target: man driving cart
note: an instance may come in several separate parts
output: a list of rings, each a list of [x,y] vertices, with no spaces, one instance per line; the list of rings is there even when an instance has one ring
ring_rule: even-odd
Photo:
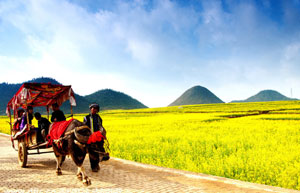
[[[93,133],[96,132],[100,131],[101,133],[104,137],[106,140],[106,131],[104,127],[102,125],[102,119],[99,115],[98,113],[100,108],[99,109],[99,105],[95,103],[94,103],[89,106],[90,110],[90,114],[84,117],[84,121],[83,122],[91,129]],[[100,141],[95,143],[94,147],[90,147],[89,154],[90,162],[92,171],[94,172],[98,172],[100,168],[99,169],[99,164],[100,160],[99,157],[99,153],[98,153],[93,150],[97,149],[101,152],[105,153],[104,142],[103,140]],[[102,159],[102,161],[105,161],[110,159],[109,155],[105,155]]]

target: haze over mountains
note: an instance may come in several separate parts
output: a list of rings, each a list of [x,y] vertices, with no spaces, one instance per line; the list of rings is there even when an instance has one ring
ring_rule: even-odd
[[[111,89],[103,89],[89,95],[83,96],[76,94],[75,95],[77,106],[72,109],[74,113],[89,113],[88,105],[95,102],[99,104],[101,110],[116,109],[128,109],[149,108],[137,100],[121,92],[115,91]],[[210,91],[206,88],[201,86],[194,86],[186,91],[172,103],[168,106],[190,105],[197,104],[225,103],[223,101]],[[264,90],[253,96],[245,100],[236,100],[231,102],[251,102],[274,101],[299,100],[286,97],[278,92],[273,90]],[[5,115],[6,106],[8,102],[18,90],[23,83],[16,84],[0,83],[0,115]],[[57,84],[61,84],[54,79],[50,78],[43,78],[37,78],[26,82],[48,83]],[[61,109],[66,113],[70,113],[70,104],[67,102],[62,105]],[[39,108],[35,111],[38,111],[42,113],[46,112],[45,108]]]

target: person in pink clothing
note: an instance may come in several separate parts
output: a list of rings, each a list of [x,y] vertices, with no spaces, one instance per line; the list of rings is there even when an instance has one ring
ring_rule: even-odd
[[[25,128],[29,127],[27,125],[27,117],[26,113],[23,113],[22,118],[21,116],[20,131],[21,131]],[[32,124],[33,114],[33,107],[31,106],[27,106],[27,111],[29,123],[30,125]]]

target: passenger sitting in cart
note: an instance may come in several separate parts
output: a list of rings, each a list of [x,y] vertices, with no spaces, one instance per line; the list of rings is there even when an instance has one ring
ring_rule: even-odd
[[[52,106],[53,114],[52,112],[51,121],[52,122],[65,121],[66,119],[66,118],[63,112],[59,109],[59,105],[56,103],[55,102]]]
[[[26,113],[23,113],[22,117],[21,118],[21,122],[19,127],[20,129],[20,131],[16,133],[14,137],[16,138],[16,137],[20,135],[25,131],[27,130],[28,126],[27,121],[27,117]],[[29,125],[32,129],[34,127],[30,124],[32,124],[33,114],[33,107],[31,106],[27,106],[27,111],[29,123]]]
[[[22,130],[27,128],[28,126],[27,121],[27,117],[26,113],[24,113],[21,119],[20,129],[22,132]],[[27,106],[27,111],[29,123],[30,125],[32,124],[33,114],[33,107],[31,106]]]
[[[19,109],[17,112],[17,116],[14,121],[13,124],[13,128],[14,132],[16,132],[20,130],[21,119],[24,112],[25,112],[24,109]]]
[[[40,113],[39,112],[35,112],[37,113],[34,113],[34,116],[36,120],[38,120],[37,137],[38,142],[44,142],[46,138],[47,134],[48,136],[49,125],[50,127],[50,123],[47,118],[42,117]]]

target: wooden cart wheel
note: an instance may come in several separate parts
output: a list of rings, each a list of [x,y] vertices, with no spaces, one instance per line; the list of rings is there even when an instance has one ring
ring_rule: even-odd
[[[24,142],[20,142],[18,146],[18,161],[20,166],[22,167],[26,167],[27,161],[27,148]]]

